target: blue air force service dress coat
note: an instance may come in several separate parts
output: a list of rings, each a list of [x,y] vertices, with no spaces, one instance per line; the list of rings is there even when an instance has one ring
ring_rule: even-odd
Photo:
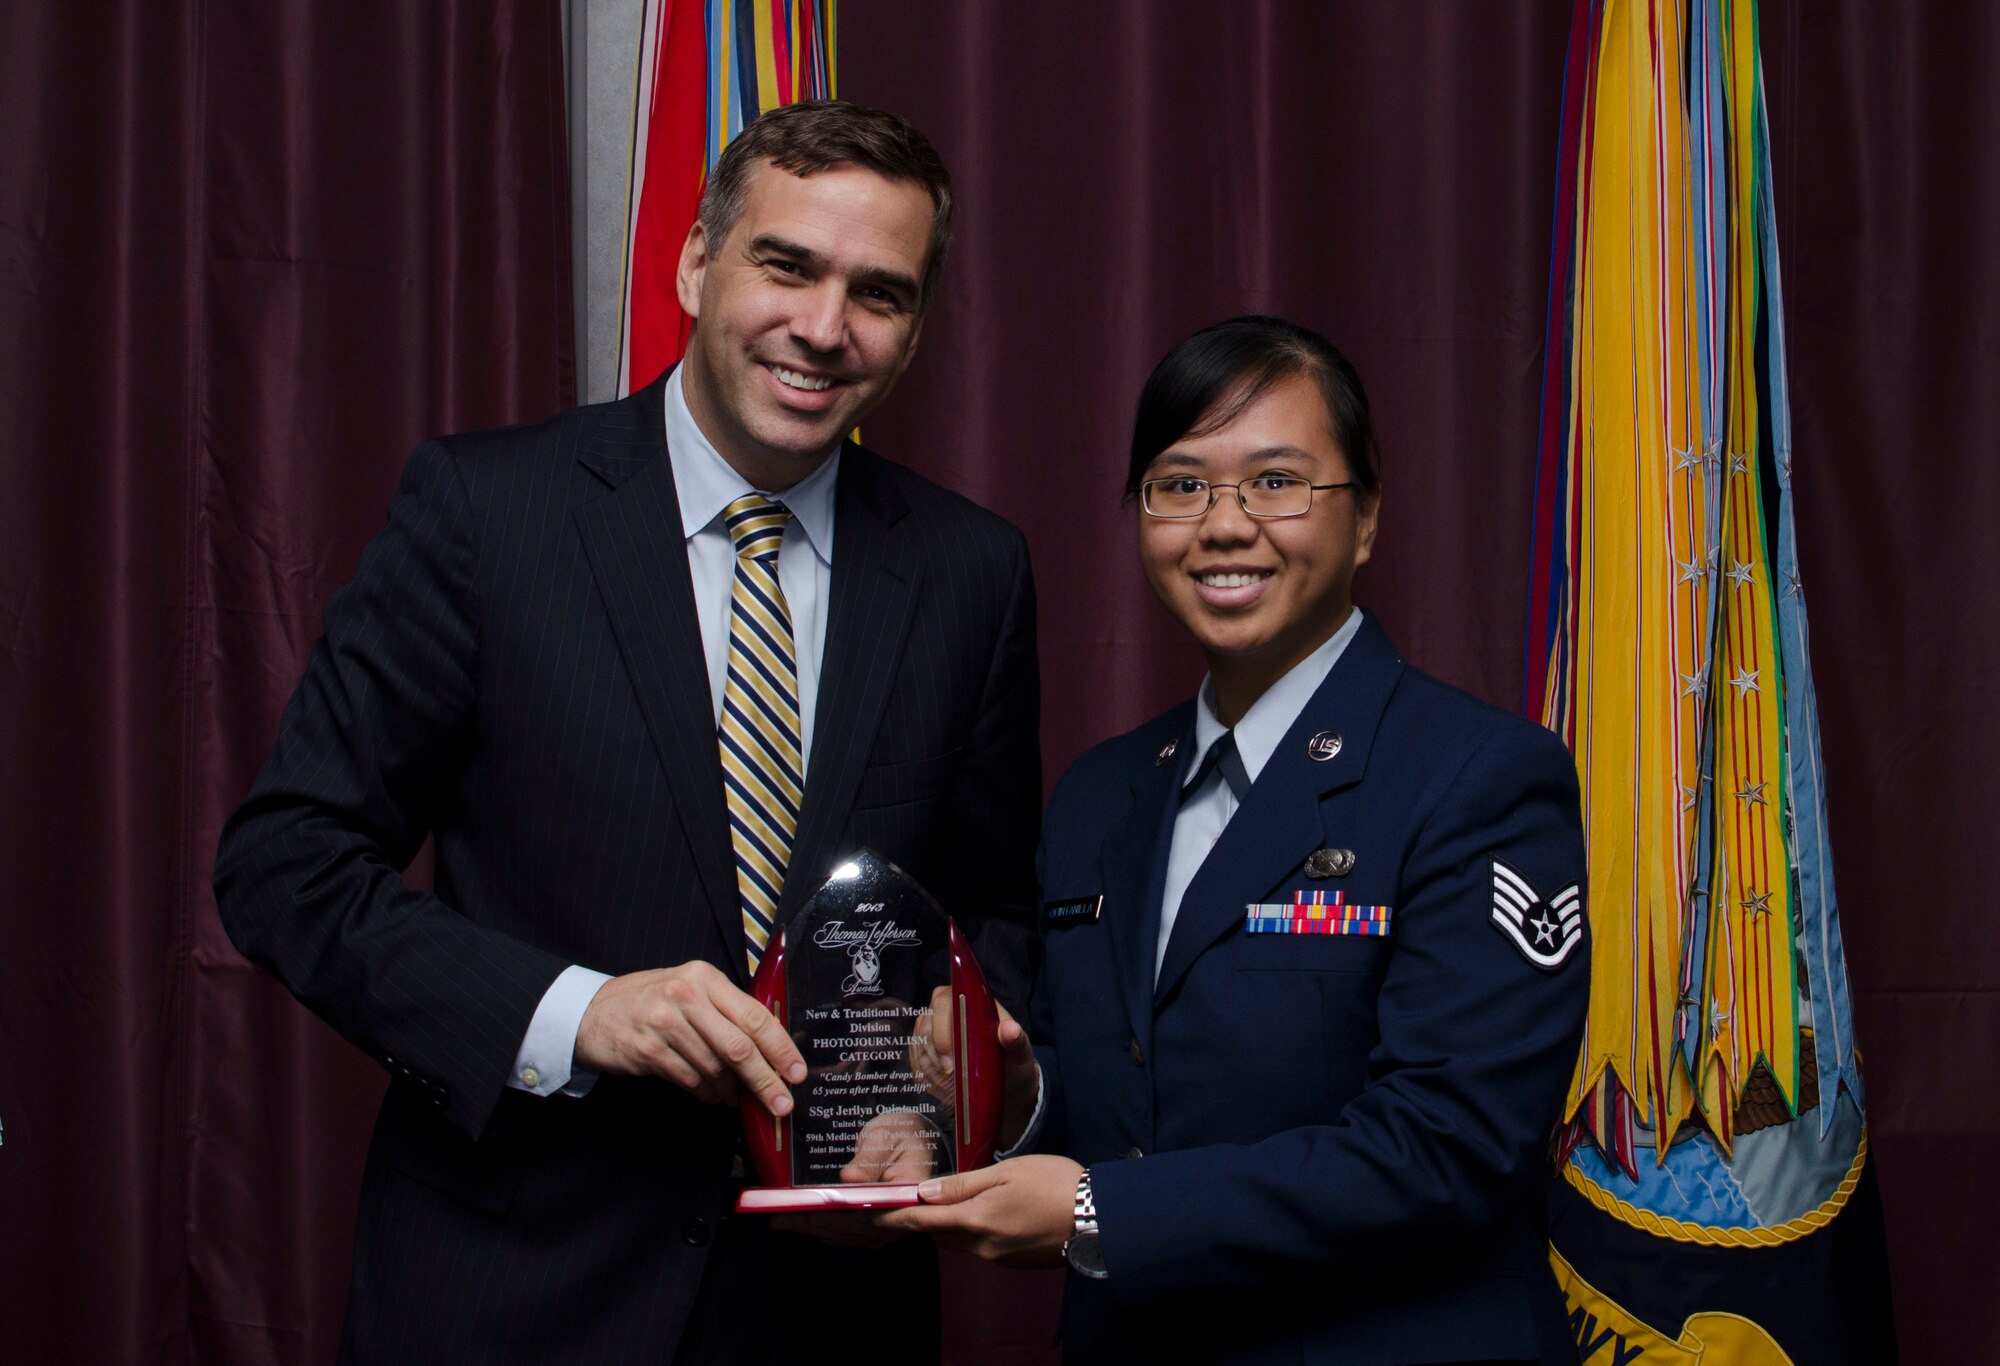
[[[1386,1363],[1479,1360],[1575,1361],[1542,1231],[1551,1138],[1576,1056],[1588,998],[1578,786],[1571,757],[1554,735],[1407,668],[1369,617],[1268,762],[1186,891],[1156,981],[1154,967],[1165,863],[1194,739],[1192,701],[1084,755],[1061,782],[1045,818],[1041,857],[1046,953],[1032,1018],[1048,1107],[1036,1145],[1090,1167],[1109,1279],[1068,1278],[1063,1321],[1067,1360]]]

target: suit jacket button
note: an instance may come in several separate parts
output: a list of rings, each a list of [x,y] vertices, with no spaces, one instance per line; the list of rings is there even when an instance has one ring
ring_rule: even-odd
[[[687,1243],[697,1246],[705,1245],[710,1240],[711,1226],[707,1220],[699,1217],[687,1219],[683,1227],[683,1237]]]
[[[1135,1066],[1144,1067],[1144,1058],[1140,1043],[1135,1036],[1129,1040],[1128,1051]]]

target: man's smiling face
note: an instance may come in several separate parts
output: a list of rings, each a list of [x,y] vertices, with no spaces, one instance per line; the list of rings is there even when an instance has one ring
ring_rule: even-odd
[[[921,326],[920,291],[932,227],[933,203],[924,187],[849,164],[801,177],[764,162],[751,172],[742,212],[721,243],[711,243],[698,223],[684,246],[677,279],[680,306],[696,320],[682,378],[691,413],[722,456],[754,486],[773,491],[789,487],[819,465],[850,430],[886,396],[913,356]]]

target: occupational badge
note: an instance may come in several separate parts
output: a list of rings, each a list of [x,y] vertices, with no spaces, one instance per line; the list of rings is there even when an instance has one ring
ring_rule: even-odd
[[[1354,868],[1356,860],[1353,850],[1342,848],[1322,848],[1310,854],[1304,862],[1304,874],[1311,879],[1345,876]]]

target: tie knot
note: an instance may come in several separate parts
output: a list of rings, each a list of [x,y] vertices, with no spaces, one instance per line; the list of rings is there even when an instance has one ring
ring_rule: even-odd
[[[725,525],[731,537],[734,551],[739,558],[775,559],[781,546],[784,528],[791,515],[789,508],[753,491],[738,498],[728,504],[724,514]]]
[[[1239,804],[1252,784],[1237,748],[1232,730],[1223,733],[1205,755],[1193,774],[1182,788],[1181,799],[1183,803],[1191,800],[1213,775],[1219,773]]]

